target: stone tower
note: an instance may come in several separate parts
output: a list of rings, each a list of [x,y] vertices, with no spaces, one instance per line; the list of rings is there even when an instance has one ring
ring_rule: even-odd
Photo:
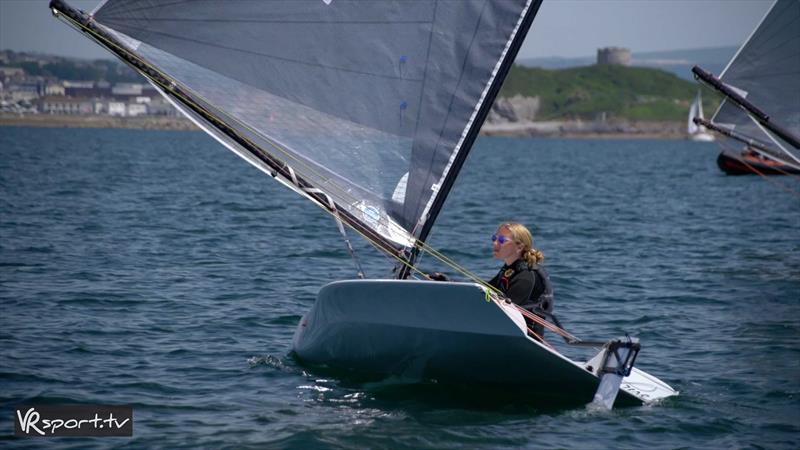
[[[608,47],[604,48],[597,49],[597,65],[618,65],[629,66],[631,61],[631,53],[629,49],[617,47]]]

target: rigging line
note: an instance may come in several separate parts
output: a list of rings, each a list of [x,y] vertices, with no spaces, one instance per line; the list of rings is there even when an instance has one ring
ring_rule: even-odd
[[[358,277],[362,279],[365,278],[365,273],[348,237],[346,232],[336,204],[330,196],[320,189],[314,188],[303,188],[300,184],[295,175],[293,170],[289,167],[290,174],[292,175],[292,180],[297,187],[308,193],[315,193],[324,197],[328,204],[328,208],[331,212],[335,220],[339,230],[344,239],[347,248],[356,266]]]
[[[180,41],[190,42],[201,45],[251,55],[263,57],[269,59],[317,68],[355,74],[384,79],[398,81],[406,81],[418,83],[423,80],[410,78],[404,78],[393,75],[383,74],[321,64],[317,64],[279,56],[244,49],[201,40],[150,29],[145,32],[148,33],[158,35]],[[116,25],[114,29],[119,29],[121,33],[125,29],[137,31],[137,28],[121,23]],[[200,64],[197,64],[202,67],[206,67]]]
[[[531,320],[553,332],[559,335],[563,338],[568,342],[580,342],[580,340],[565,330],[555,325],[548,322],[537,315],[525,309],[518,305],[513,304],[520,313],[525,317]]]
[[[363,238],[371,245],[388,256],[397,260],[402,264],[409,268],[409,270],[414,271],[418,273],[427,279],[431,279],[428,275],[417,267],[410,264],[408,262],[405,258],[400,257],[397,253],[391,252],[379,245],[367,236],[360,230],[354,227],[351,224],[347,223],[345,224],[349,227]],[[322,209],[329,214],[332,214],[332,212],[326,209]]]
[[[503,303],[509,304],[519,311],[523,317],[527,318],[562,337],[567,344],[574,345],[582,343],[583,341],[559,326],[551,323],[518,305],[509,300],[507,301],[503,299],[493,296],[492,299],[498,306],[503,307]]]
[[[424,251],[429,253],[436,259],[455,270],[469,279],[496,292],[501,293],[501,291],[487,282],[483,280],[473,273],[434,248],[423,241],[416,241],[420,244],[420,248]]]

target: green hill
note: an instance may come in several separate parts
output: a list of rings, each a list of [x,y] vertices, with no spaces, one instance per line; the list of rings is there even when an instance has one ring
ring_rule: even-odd
[[[616,119],[672,121],[686,120],[690,104],[696,94],[698,84],[680,78],[670,73],[658,69],[605,65],[553,70],[530,68],[515,65],[510,72],[500,92],[500,97],[511,97],[518,95],[541,98],[540,109],[537,120],[570,120],[574,119],[593,120],[605,113],[607,119]],[[703,88],[703,105],[707,116],[715,110],[720,100],[714,93]]]

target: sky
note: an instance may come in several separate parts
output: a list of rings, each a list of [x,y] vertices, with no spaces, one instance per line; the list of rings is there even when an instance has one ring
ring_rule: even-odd
[[[772,0],[544,0],[518,56],[522,58],[549,57],[563,57],[568,58],[594,56],[597,48],[613,46],[630,48],[634,53],[643,52],[730,46],[739,46],[756,26],[772,4]],[[0,49],[36,52],[83,58],[111,58],[110,54],[53,17],[47,9],[48,0],[0,0]],[[74,7],[90,11],[100,0],[66,0]]]

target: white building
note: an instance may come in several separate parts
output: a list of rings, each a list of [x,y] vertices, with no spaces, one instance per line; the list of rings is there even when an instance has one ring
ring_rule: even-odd
[[[48,83],[45,87],[45,95],[58,96],[65,96],[65,90],[64,86],[59,83]]]
[[[143,103],[129,103],[127,106],[127,115],[133,117],[147,114],[147,105]]]
[[[126,104],[123,102],[116,102],[112,101],[107,103],[107,111],[108,115],[113,116],[126,116]]]
[[[111,91],[113,95],[136,96],[141,96],[143,88],[142,84],[134,83],[118,83],[113,86]]]
[[[94,103],[90,100],[73,98],[61,96],[44,96],[39,99],[39,111],[48,114],[65,114],[69,115],[90,114],[94,113]]]

